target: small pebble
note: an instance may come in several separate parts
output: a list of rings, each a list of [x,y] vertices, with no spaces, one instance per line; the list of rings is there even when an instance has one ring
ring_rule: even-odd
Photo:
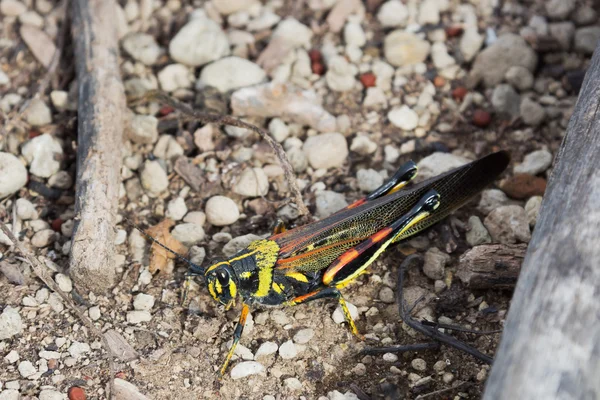
[[[309,137],[305,142],[303,146],[303,150],[311,166],[316,169],[326,169],[330,168],[341,167],[347,159],[348,153],[348,146],[345,137],[340,133],[325,133],[318,135]]]
[[[46,104],[45,102],[37,98],[33,98],[29,104],[25,112],[25,118],[28,123],[33,126],[43,126],[52,123],[52,117],[50,108]]]
[[[101,316],[100,308],[97,306],[93,306],[88,309],[89,318],[96,322]]]
[[[314,334],[314,330],[310,328],[300,329],[294,336],[293,339],[295,343],[301,344],[305,344],[307,343],[313,338]]]
[[[34,235],[31,239],[31,243],[34,247],[41,248],[48,246],[56,240],[56,235],[53,229],[42,229],[34,234]]]
[[[187,247],[190,247],[198,244],[204,240],[205,236],[204,230],[201,226],[191,223],[183,223],[178,225],[171,231],[171,235],[177,240],[183,244]]]
[[[68,351],[72,358],[78,359],[81,358],[84,354],[89,353],[91,350],[90,346],[87,343],[79,342],[74,341],[69,347],[67,351]]]
[[[262,343],[257,350],[255,354],[255,359],[260,359],[258,358],[263,357],[276,353],[279,347],[278,347],[277,343],[269,341]]]
[[[499,207],[493,210],[485,219],[484,224],[494,241],[505,244],[511,244],[519,242],[528,243],[531,238],[531,234],[527,215],[523,207],[515,205],[508,205]]]
[[[152,316],[150,312],[146,311],[139,311],[135,310],[137,311],[131,311],[127,312],[126,318],[128,323],[131,324],[136,324],[144,322],[149,322],[152,318]]]
[[[293,377],[288,378],[284,379],[284,385],[288,388],[292,390],[302,390],[303,386],[301,382],[297,378]]]
[[[441,251],[435,247],[432,247],[425,253],[424,258],[423,273],[428,277],[435,280],[444,279],[445,275],[445,265],[450,261],[451,257],[447,254]]]
[[[393,125],[403,130],[408,131],[412,131],[418,126],[419,118],[418,114],[413,110],[404,104],[402,107],[393,108],[387,115],[388,118]]]
[[[157,197],[162,192],[167,189],[169,182],[167,174],[158,161],[147,160],[144,164],[140,177],[142,186],[150,198],[151,197]]]
[[[16,200],[16,211],[17,215],[20,219],[25,220],[37,219],[38,215],[36,211],[35,206],[28,200],[24,198],[20,198]]]
[[[134,297],[133,306],[135,310],[146,311],[147,311],[151,310],[154,304],[155,300],[153,296],[142,293],[140,293]]]
[[[291,359],[296,357],[298,353],[298,350],[296,346],[292,340],[289,340],[285,342],[279,347],[279,355],[284,359]]]
[[[383,360],[390,363],[398,361],[398,357],[396,354],[392,353],[385,353],[383,356]]]
[[[29,170],[32,174],[41,178],[48,178],[59,171],[61,162],[57,161],[63,156],[63,150],[61,144],[51,135],[46,133],[31,139],[23,145],[21,152],[23,156],[29,164]]]
[[[532,196],[526,203],[524,208],[526,212],[529,224],[532,228],[536,225],[542,201],[542,196]]]
[[[395,296],[394,291],[390,288],[386,286],[385,286],[380,290],[379,295],[379,299],[384,302],[390,304],[395,302]]]
[[[238,177],[232,188],[232,191],[237,194],[248,197],[255,197],[264,196],[268,193],[269,187],[269,183],[268,178],[262,168],[245,168]]]
[[[411,361],[411,365],[413,369],[423,372],[424,371],[428,368],[427,367],[426,361],[420,358],[416,358]]]
[[[12,154],[4,152],[0,152],[0,199],[8,196],[20,190],[27,182],[27,170],[21,161]]]
[[[240,379],[251,375],[262,374],[265,370],[264,366],[258,362],[254,361],[245,361],[235,365],[232,369],[230,373],[232,379],[237,380],[235,379]]]
[[[186,215],[188,210],[185,201],[182,197],[177,197],[168,202],[166,216],[174,221],[178,221],[182,219]]]
[[[22,378],[27,378],[37,373],[37,369],[35,367],[30,361],[26,360],[22,361],[18,364],[18,370]]]
[[[446,362],[442,360],[438,360],[433,366],[433,368],[436,372],[440,372],[444,370],[447,366]]]
[[[553,158],[552,153],[546,150],[539,150],[528,154],[525,156],[522,163],[517,165],[514,169],[515,173],[524,173],[534,175],[536,175],[546,171],[552,163]]]
[[[205,207],[206,219],[211,225],[218,226],[223,226],[230,225],[237,221],[240,215],[239,210],[235,202],[230,198],[223,196],[214,196],[208,200]]]
[[[10,364],[14,363],[20,359],[20,357],[17,351],[13,350],[11,350],[4,358],[5,361]]]
[[[468,230],[466,234],[466,239],[470,246],[474,246],[478,246],[476,245],[491,243],[491,238],[489,233],[478,216],[470,216],[468,222]]]

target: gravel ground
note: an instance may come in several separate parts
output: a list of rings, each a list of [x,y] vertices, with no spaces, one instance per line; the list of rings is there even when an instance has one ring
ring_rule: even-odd
[[[62,41],[65,3],[46,0],[0,0],[0,116],[0,215],[53,273],[57,283],[120,350],[115,383],[119,398],[188,399],[356,399],[360,390],[373,399],[413,398],[440,390],[427,398],[479,399],[490,367],[450,347],[403,354],[363,355],[363,347],[418,343],[426,340],[400,321],[395,300],[397,268],[405,254],[423,253],[424,267],[408,271],[404,294],[408,302],[425,297],[412,312],[417,317],[484,331],[502,329],[512,291],[506,287],[472,288],[464,272],[466,261],[492,245],[516,255],[529,242],[549,174],[600,31],[594,2],[581,0],[518,1],[396,0],[211,0],[120,0],[117,18],[122,52],[121,73],[128,96],[138,96],[150,89],[160,89],[197,108],[237,116],[267,129],[285,149],[314,218],[323,218],[379,186],[402,162],[412,159],[419,163],[419,179],[433,176],[501,148],[509,150],[512,164],[498,183],[433,230],[391,250],[344,291],[367,343],[352,338],[335,303],[317,302],[289,309],[253,310],[228,376],[219,381],[215,373],[226,352],[240,308],[226,312],[210,298],[202,283],[192,285],[189,305],[178,304],[186,266],[152,253],[142,236],[123,222],[116,227],[118,285],[108,294],[81,293],[71,282],[67,268],[73,224],[77,94],[70,37]],[[156,227],[158,237],[188,249],[193,262],[234,253],[255,238],[266,236],[277,216],[293,225],[299,214],[289,199],[281,165],[258,135],[243,129],[184,122],[173,108],[152,103],[131,108],[122,153],[120,213],[147,227],[172,219],[174,227]],[[31,268],[9,248],[10,241],[0,232],[0,400],[24,399],[105,398],[111,374],[102,344],[62,302],[32,274]],[[500,335],[454,334],[488,355],[493,355]],[[57,45],[63,41],[65,55],[55,74],[45,73]]]

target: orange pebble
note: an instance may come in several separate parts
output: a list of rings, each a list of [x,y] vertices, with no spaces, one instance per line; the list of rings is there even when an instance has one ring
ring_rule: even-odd
[[[476,126],[481,127],[483,128],[488,126],[491,122],[491,114],[488,112],[484,110],[479,109],[474,111],[473,118],[473,122]]]
[[[84,389],[81,388],[76,386],[75,386],[68,388],[68,396],[69,400],[86,400],[86,395]]]
[[[360,80],[364,87],[367,88],[375,86],[376,82],[376,76],[372,73],[365,73],[360,76]]]

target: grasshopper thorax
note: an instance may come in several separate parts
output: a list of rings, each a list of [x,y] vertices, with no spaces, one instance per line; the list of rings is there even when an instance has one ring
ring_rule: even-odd
[[[228,261],[221,261],[208,268],[205,274],[206,283],[210,294],[215,300],[224,305],[228,309],[235,304],[235,300],[238,292],[237,287],[237,281],[232,267]]]

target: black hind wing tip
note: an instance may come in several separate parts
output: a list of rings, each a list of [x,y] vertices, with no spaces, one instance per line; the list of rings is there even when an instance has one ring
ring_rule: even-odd
[[[501,150],[490,154],[475,162],[482,162],[488,170],[490,174],[496,175],[500,175],[508,166],[510,162],[510,157],[509,153],[505,150]]]

